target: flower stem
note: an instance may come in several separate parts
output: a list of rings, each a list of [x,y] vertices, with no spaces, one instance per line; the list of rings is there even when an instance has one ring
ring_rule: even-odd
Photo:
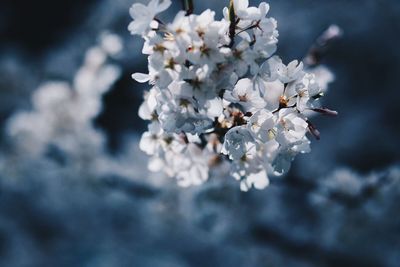
[[[183,11],[184,9],[186,12],[186,16],[188,16],[193,13],[194,9],[193,0],[182,0]]]
[[[235,13],[233,0],[230,0],[229,9],[229,18],[230,22],[229,31],[230,42],[229,47],[231,47],[232,48],[234,44],[235,31],[236,27],[236,15]]]

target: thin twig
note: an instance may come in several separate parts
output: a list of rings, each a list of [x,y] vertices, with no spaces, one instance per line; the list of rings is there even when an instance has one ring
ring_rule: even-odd
[[[229,21],[230,19],[229,34],[230,42],[229,47],[232,48],[234,44],[235,32],[236,27],[237,23],[236,20],[236,16],[234,8],[233,0],[230,0],[229,11]]]
[[[194,9],[193,0],[182,0],[182,6],[183,10],[187,11],[186,12],[186,16],[190,16],[189,15],[193,14]]]
[[[331,25],[318,37],[316,41],[309,50],[303,61],[307,65],[311,67],[315,66],[319,64],[322,58],[327,52],[333,41],[334,41],[340,38],[343,34],[343,32],[341,28],[336,25]]]

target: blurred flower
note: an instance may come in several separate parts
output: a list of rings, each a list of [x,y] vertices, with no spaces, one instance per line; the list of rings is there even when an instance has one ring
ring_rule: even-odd
[[[108,33],[101,34],[99,45],[92,47],[87,51],[83,64],[76,73],[72,84],[61,81],[49,81],[42,84],[34,93],[32,97],[33,107],[31,111],[20,112],[11,117],[7,125],[7,132],[15,153],[20,157],[20,163],[26,161],[35,161],[46,160],[46,155],[53,153],[53,159],[68,163],[74,171],[95,172],[102,170],[97,165],[104,162],[105,158],[104,149],[105,139],[102,133],[93,127],[93,120],[102,110],[102,95],[109,90],[122,73],[119,66],[107,62],[107,58],[116,54],[123,48],[118,36]]]

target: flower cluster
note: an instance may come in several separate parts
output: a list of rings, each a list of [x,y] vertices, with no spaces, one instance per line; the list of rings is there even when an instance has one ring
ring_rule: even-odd
[[[138,82],[148,82],[153,86],[145,95],[145,99],[139,110],[140,117],[150,121],[148,131],[143,134],[140,144],[141,149],[152,156],[149,165],[150,170],[164,170],[170,177],[176,177],[181,186],[198,185],[207,180],[211,171],[229,171],[234,178],[240,181],[241,190],[246,191],[252,187],[262,189],[269,184],[268,175],[281,175],[288,171],[292,161],[297,154],[310,152],[310,141],[306,135],[308,131],[318,138],[318,132],[308,119],[311,111],[333,115],[337,113],[320,106],[319,100],[323,95],[330,75],[319,85],[316,73],[306,72],[302,62],[293,61],[286,65],[278,56],[274,56],[277,47],[278,35],[276,20],[267,16],[269,5],[264,2],[257,7],[250,6],[247,0],[231,0],[229,7],[224,7],[222,20],[215,20],[215,11],[207,10],[197,16],[184,11],[179,12],[171,23],[164,23],[156,16],[171,5],[171,0],[152,0],[147,6],[136,3],[131,8],[130,13],[134,20],[129,26],[130,32],[144,38],[143,54],[148,55],[148,74],[136,73],[131,76]]]
[[[122,48],[122,41],[117,35],[105,32],[100,37],[99,43],[87,50],[83,64],[77,72],[71,84],[63,81],[48,81],[39,86],[33,94],[32,99],[33,108],[29,111],[19,112],[8,121],[7,128],[7,133],[16,155],[29,161],[37,160],[49,155],[55,154],[58,160],[83,169],[88,168],[90,162],[100,160],[105,140],[103,134],[94,127],[93,120],[102,111],[102,97],[115,83],[121,75],[121,69],[118,65],[110,63],[110,59],[116,56]]]

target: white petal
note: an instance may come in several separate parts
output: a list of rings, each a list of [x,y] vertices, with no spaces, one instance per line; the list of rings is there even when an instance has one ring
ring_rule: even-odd
[[[134,19],[141,18],[139,17],[143,16],[143,10],[147,9],[148,8],[144,5],[139,3],[134,3],[129,10],[129,12],[132,18]]]
[[[135,80],[140,83],[144,83],[149,81],[150,79],[148,74],[138,73],[133,73],[131,77]]]
[[[263,189],[269,185],[269,180],[267,176],[267,174],[265,170],[263,170],[258,173],[253,173],[249,175],[248,175],[247,179],[249,183],[253,184],[254,188],[259,189],[259,190]]]
[[[169,8],[169,7],[171,4],[171,0],[163,0],[158,6],[156,10],[157,13],[163,12],[164,11]]]
[[[240,11],[245,11],[247,8],[249,4],[249,1],[247,0],[234,0],[234,8],[236,13]]]
[[[221,115],[223,111],[222,101],[220,98],[217,98],[207,101],[206,105],[208,106],[207,111],[207,116],[211,118],[220,116]]]
[[[149,160],[148,165],[148,169],[153,172],[157,172],[162,170],[164,166],[164,161],[157,157],[153,157]]]

